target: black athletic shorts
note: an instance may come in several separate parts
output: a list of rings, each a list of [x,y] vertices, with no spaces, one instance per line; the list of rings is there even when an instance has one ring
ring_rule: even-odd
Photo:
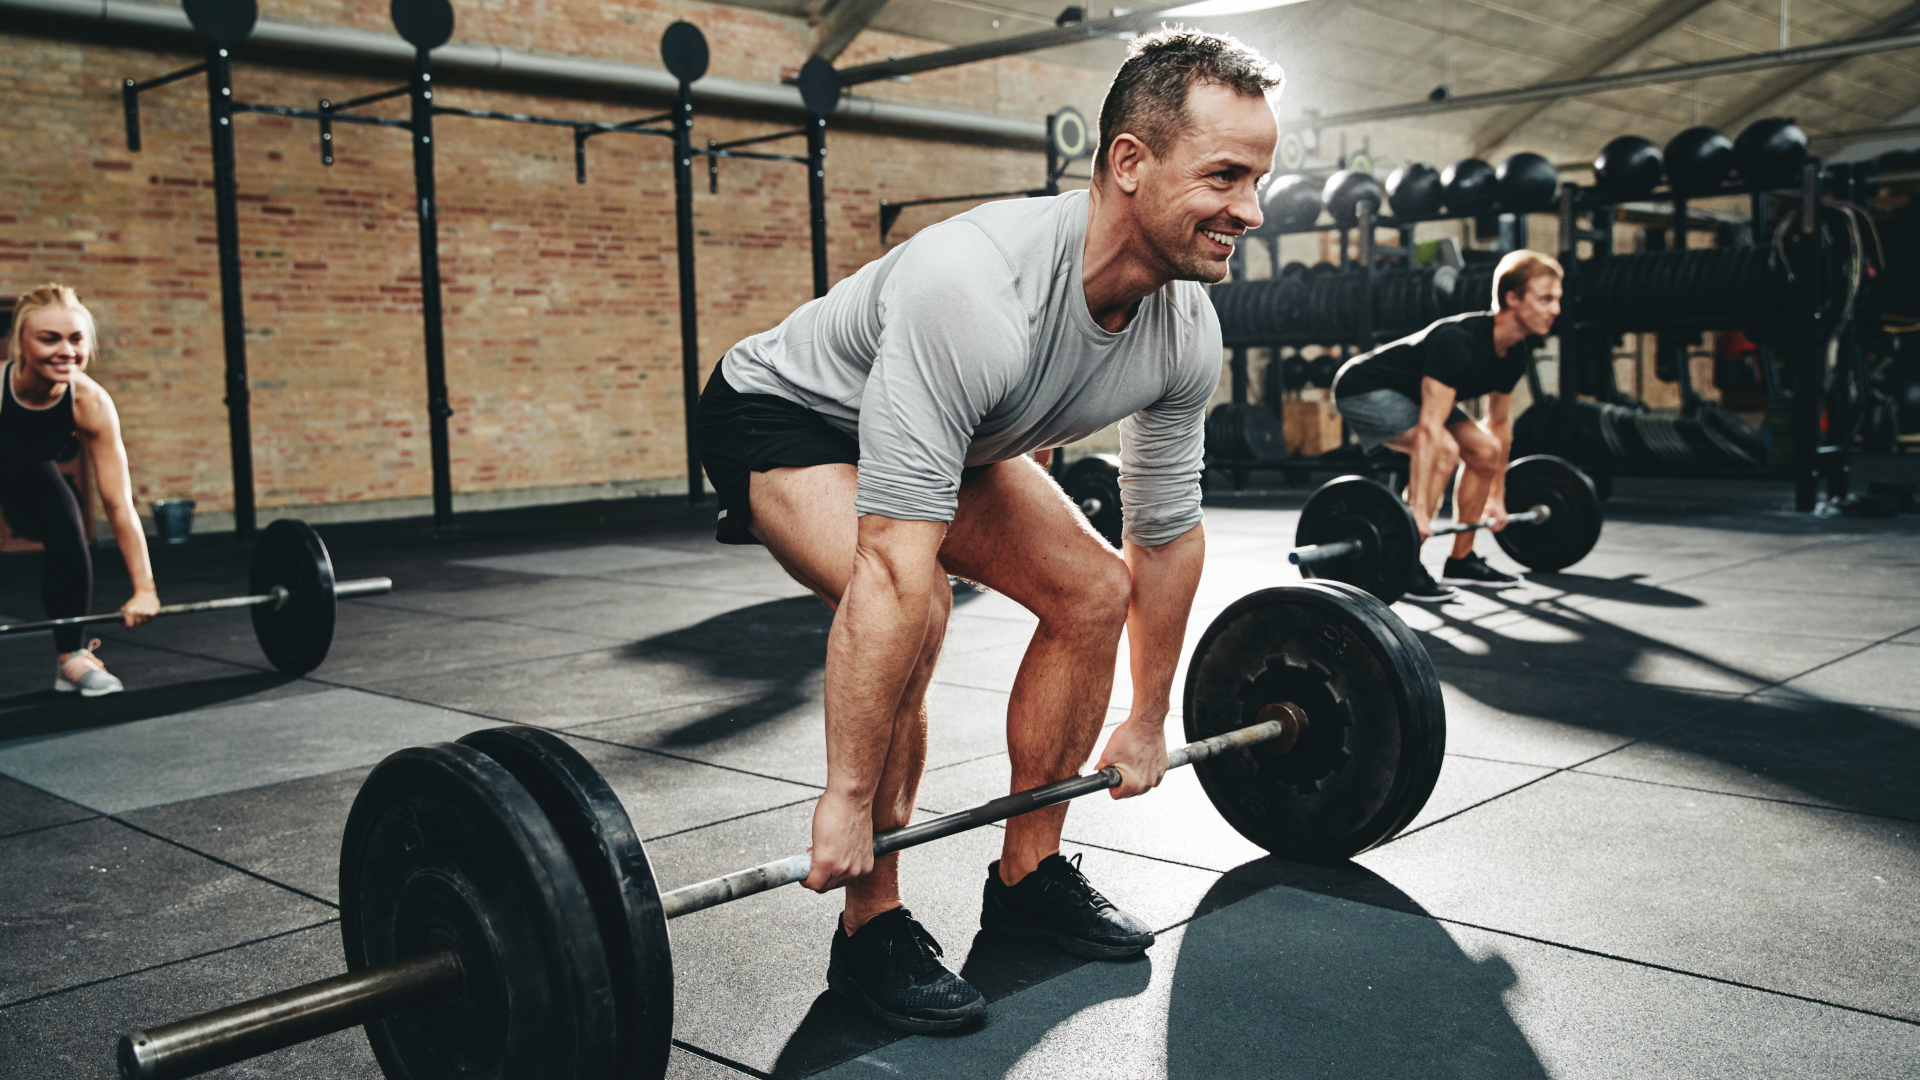
[[[775,395],[740,393],[725,380],[721,365],[716,367],[701,396],[695,426],[696,447],[719,502],[715,539],[724,544],[746,545],[760,543],[750,534],[749,474],[784,467],[804,467],[834,463],[859,464],[859,441],[836,428],[816,411]],[[990,466],[980,465],[962,470],[962,484]]]

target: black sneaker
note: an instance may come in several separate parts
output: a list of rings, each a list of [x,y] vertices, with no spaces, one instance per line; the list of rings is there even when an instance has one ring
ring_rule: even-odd
[[[903,906],[875,916],[851,936],[845,933],[843,922],[838,922],[831,946],[828,984],[831,989],[862,1004],[876,1019],[895,1029],[915,1033],[950,1031],[983,1020],[987,1012],[985,998],[971,985],[947,969],[938,959],[944,952],[928,932]]]
[[[1499,571],[1488,564],[1475,552],[1470,552],[1468,556],[1459,559],[1449,558],[1444,565],[1442,579],[1446,584],[1487,586],[1499,589],[1510,588],[1524,583],[1520,576]]]
[[[1417,563],[1410,574],[1408,586],[1403,594],[1402,599],[1425,603],[1444,603],[1457,597],[1457,590],[1449,586],[1438,584],[1423,566]]]
[[[981,926],[989,931],[1050,941],[1071,954],[1094,959],[1115,959],[1138,955],[1154,943],[1155,935],[1141,919],[1120,910],[1095,889],[1080,870],[1080,854],[1069,860],[1056,853],[1043,860],[1035,870],[1011,887],[1001,881],[998,860],[990,865],[984,891]]]

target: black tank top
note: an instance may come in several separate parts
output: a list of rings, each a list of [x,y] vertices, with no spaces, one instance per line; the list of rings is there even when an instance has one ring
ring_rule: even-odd
[[[0,368],[0,381],[4,381],[4,394],[0,396],[0,462],[16,464],[54,461],[71,441],[76,428],[73,411],[74,389],[70,383],[59,401],[42,409],[29,408],[18,401],[13,391],[11,374],[12,362]]]

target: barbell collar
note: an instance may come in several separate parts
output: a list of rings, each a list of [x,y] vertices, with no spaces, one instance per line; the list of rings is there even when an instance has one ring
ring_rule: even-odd
[[[1124,781],[1119,770],[1110,766],[1095,773],[1075,777],[998,798],[975,807],[876,834],[873,843],[875,858],[1120,785]],[[665,918],[671,919],[804,880],[811,871],[810,854],[800,854],[670,891],[660,897]],[[1178,768],[1225,753],[1283,737],[1289,730],[1288,721],[1269,720],[1170,750],[1168,769]]]
[[[121,1036],[116,1053],[120,1075],[128,1080],[166,1080],[194,1075],[362,1024],[432,1000],[456,996],[462,985],[462,970],[457,956],[449,950],[439,951],[341,975]]]
[[[1356,539],[1347,539],[1323,544],[1311,545],[1294,549],[1289,552],[1289,561],[1296,565],[1310,565],[1315,563],[1359,554],[1364,548],[1363,542]]]

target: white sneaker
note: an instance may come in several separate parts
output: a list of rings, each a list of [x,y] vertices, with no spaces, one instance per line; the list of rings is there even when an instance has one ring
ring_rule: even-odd
[[[58,662],[54,690],[61,692],[78,692],[84,697],[96,697],[123,691],[125,687],[120,680],[108,672],[92,651],[101,646],[99,639],[94,639],[84,648],[69,654],[65,660]]]

